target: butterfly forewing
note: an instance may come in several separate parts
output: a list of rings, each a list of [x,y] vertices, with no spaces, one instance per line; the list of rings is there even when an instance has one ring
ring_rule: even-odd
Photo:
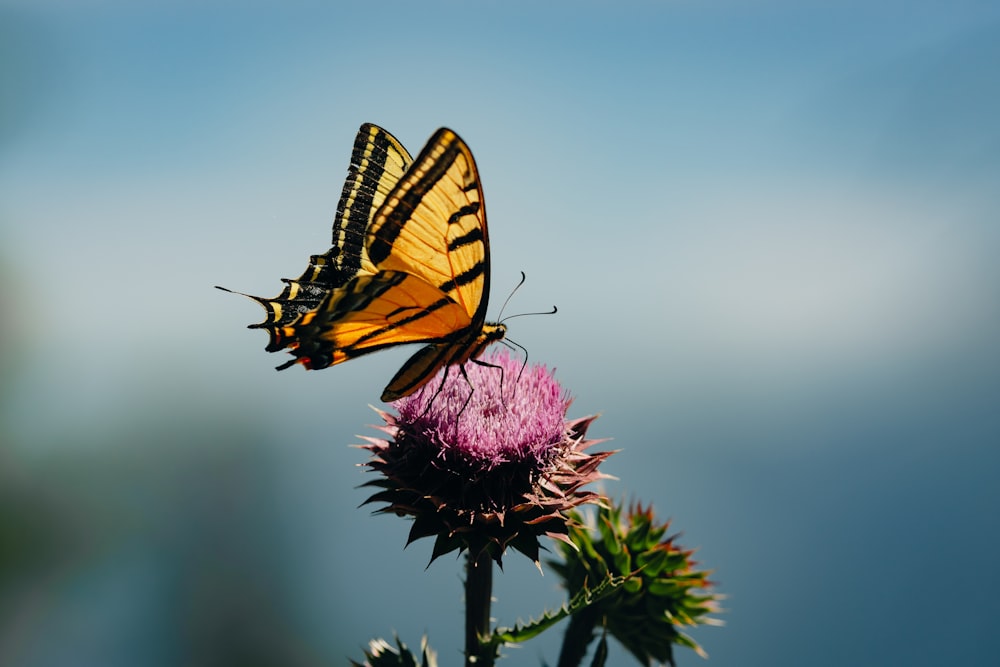
[[[462,306],[474,324],[481,325],[484,320],[489,286],[488,245],[482,190],[473,156],[465,142],[450,130],[443,128],[434,135],[375,215],[368,232],[368,248],[370,259],[381,270],[400,270],[421,277]]]

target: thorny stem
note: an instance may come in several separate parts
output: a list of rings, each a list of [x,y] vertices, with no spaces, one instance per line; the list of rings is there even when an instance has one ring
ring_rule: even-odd
[[[466,612],[465,625],[465,667],[493,667],[495,658],[494,651],[490,645],[485,646],[480,643],[480,637],[487,637],[490,631],[490,618],[492,579],[492,561],[485,549],[474,562],[471,553],[467,556],[465,591]]]

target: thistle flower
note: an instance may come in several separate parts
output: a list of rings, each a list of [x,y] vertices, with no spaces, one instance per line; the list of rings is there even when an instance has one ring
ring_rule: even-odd
[[[629,576],[621,589],[602,599],[573,617],[565,637],[564,652],[569,651],[567,664],[575,664],[573,652],[584,652],[597,627],[602,627],[613,636],[643,664],[654,662],[673,665],[673,644],[684,645],[707,657],[702,648],[679,628],[701,624],[718,625],[722,623],[708,614],[719,612],[717,603],[721,596],[706,592],[714,585],[707,579],[710,572],[697,569],[690,550],[683,549],[674,542],[676,536],[665,537],[670,521],[658,524],[651,508],[635,504],[626,513],[620,505],[603,506],[598,509],[596,527],[586,528],[580,517],[571,529],[571,537],[577,548],[560,548],[564,561],[550,563],[572,595],[610,576]]]
[[[584,453],[595,441],[584,437],[595,416],[566,421],[565,416],[571,400],[546,367],[537,364],[523,369],[521,363],[502,352],[465,366],[467,379],[456,370],[427,383],[419,392],[393,403],[398,416],[379,411],[386,423],[378,428],[388,435],[388,439],[364,438],[372,455],[367,467],[383,476],[365,485],[381,489],[365,501],[387,503],[377,511],[415,518],[406,544],[430,535],[436,538],[431,560],[457,549],[469,552],[472,562],[487,554],[500,566],[507,547],[520,551],[538,565],[539,536],[548,536],[568,542],[568,511],[582,504],[598,501],[598,495],[580,488],[603,477],[596,468],[612,452]]]

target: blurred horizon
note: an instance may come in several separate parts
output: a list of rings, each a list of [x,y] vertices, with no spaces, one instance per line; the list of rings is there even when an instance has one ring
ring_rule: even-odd
[[[437,127],[452,127],[470,144],[483,177],[492,249],[491,319],[525,271],[506,314],[559,308],[557,316],[514,319],[509,333],[576,396],[569,417],[602,413],[589,433],[621,451],[605,463],[607,494],[650,502],[720,582],[726,627],[694,630],[714,665],[987,664],[993,651],[987,627],[1000,616],[992,554],[1000,467],[1000,191],[1000,7],[978,2],[546,3],[382,3],[376,19],[367,6],[314,3],[7,2],[0,3],[0,532],[0,663],[14,665],[332,664],[358,658],[370,638],[398,633],[413,648],[425,631],[443,664],[460,659],[461,562],[442,559],[426,569],[430,544],[404,545],[408,525],[361,509],[364,453],[352,448],[379,418],[368,406],[412,349],[393,350],[319,372],[272,370],[286,358],[265,353],[259,306],[213,285],[270,297],[326,248],[356,129],[363,121],[383,125],[416,154]],[[514,555],[496,580],[494,617],[507,625],[562,603],[555,578]],[[509,653],[511,663],[555,661],[558,629]],[[691,651],[677,650],[678,665],[702,664]],[[609,664],[631,664],[621,648],[613,645]]]

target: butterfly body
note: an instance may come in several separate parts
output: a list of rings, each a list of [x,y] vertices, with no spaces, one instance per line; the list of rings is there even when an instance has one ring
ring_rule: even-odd
[[[439,129],[414,160],[389,132],[368,123],[359,130],[333,228],[333,247],[323,255],[313,255],[305,272],[296,280],[284,279],[285,288],[274,300],[251,296],[268,311],[265,321],[250,327],[266,329],[270,335],[267,351],[287,350],[295,357],[277,368],[300,364],[308,369],[324,368],[374,351],[408,343],[424,344],[391,380],[381,398],[387,402],[412,394],[445,366],[462,365],[480,355],[488,345],[505,337],[505,325],[485,322],[489,288],[489,243],[481,184],[471,151],[460,137],[446,128]]]

